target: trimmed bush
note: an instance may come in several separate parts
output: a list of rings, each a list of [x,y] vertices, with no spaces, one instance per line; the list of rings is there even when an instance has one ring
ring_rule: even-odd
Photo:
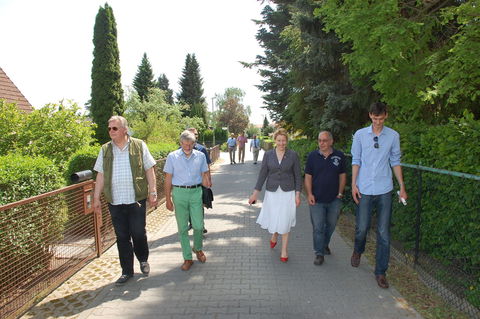
[[[71,183],[70,178],[71,174],[79,171],[88,170],[92,170],[94,174],[93,179],[96,177],[96,173],[93,169],[98,155],[100,150],[100,145],[95,145],[93,146],[88,146],[84,147],[73,154],[68,161],[67,168],[64,175],[66,181],[69,186]]]
[[[58,167],[51,161],[42,157],[35,157],[23,156],[16,154],[11,154],[4,156],[0,156],[0,205],[1,205],[27,198],[57,189],[63,185],[61,174],[58,171]]]

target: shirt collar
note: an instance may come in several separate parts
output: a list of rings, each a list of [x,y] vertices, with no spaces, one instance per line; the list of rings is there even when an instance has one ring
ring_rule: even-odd
[[[126,151],[124,150],[128,149],[128,147],[130,143],[130,138],[131,137],[127,136],[127,142],[124,147],[120,149],[116,144],[116,143],[113,142],[113,140],[112,140],[112,144],[117,150],[122,151]]]
[[[370,134],[374,134],[373,131],[373,124],[371,124],[368,128],[368,133]],[[379,135],[379,136],[384,134],[385,130],[385,126],[383,126],[382,130]]]

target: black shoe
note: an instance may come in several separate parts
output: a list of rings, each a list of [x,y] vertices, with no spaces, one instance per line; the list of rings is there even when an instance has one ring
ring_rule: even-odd
[[[325,246],[324,251],[325,251],[325,255],[331,255],[331,251],[329,247],[327,246]]]
[[[149,275],[150,269],[149,263],[146,261],[144,262],[140,262],[140,268],[142,273],[147,276]]]
[[[324,261],[324,256],[318,255],[317,254],[314,260],[314,264],[320,266],[318,265],[322,265]]]
[[[208,232],[207,229],[204,228],[203,231],[204,234]]]
[[[129,279],[133,277],[133,275],[121,275],[117,280],[115,283],[117,284],[115,285],[122,285],[126,283]]]

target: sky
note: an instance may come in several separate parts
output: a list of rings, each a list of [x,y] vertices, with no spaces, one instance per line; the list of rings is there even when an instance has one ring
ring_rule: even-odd
[[[217,94],[222,94],[228,87],[236,87],[245,91],[244,105],[252,107],[250,122],[261,125],[267,112],[263,107],[262,93],[255,87],[262,80],[255,69],[245,69],[238,61],[253,62],[256,56],[263,52],[255,37],[258,27],[251,19],[261,20],[262,3],[256,0],[138,0],[134,1],[108,0],[108,4],[112,7],[116,19],[123,87],[131,86],[144,52],[146,52],[156,78],[162,73],[166,74],[175,93],[179,91],[179,82],[187,53],[194,53],[200,66],[200,73],[203,79],[204,95],[208,104],[208,110],[212,111],[212,98]],[[96,14],[105,1],[89,0],[0,0],[0,66],[36,109],[48,103],[56,103],[63,99],[70,99],[82,106],[90,99],[91,87],[91,71],[93,56],[93,31]]]

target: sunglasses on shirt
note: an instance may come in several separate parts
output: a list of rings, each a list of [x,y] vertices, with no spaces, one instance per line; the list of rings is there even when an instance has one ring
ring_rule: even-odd
[[[379,136],[375,136],[373,139],[375,143],[374,144],[374,148],[378,148],[377,149],[379,148],[378,137]]]

